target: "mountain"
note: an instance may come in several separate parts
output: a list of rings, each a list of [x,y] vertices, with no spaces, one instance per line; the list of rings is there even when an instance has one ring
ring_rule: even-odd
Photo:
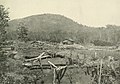
[[[9,27],[6,29],[13,31],[15,31],[17,27],[19,22],[21,22],[25,23],[25,24],[29,29],[29,31],[37,32],[40,31],[50,31],[48,32],[56,30],[69,31],[71,32],[76,31],[84,26],[80,24],[79,24],[76,22],[75,22],[72,20],[64,16],[55,14],[42,14],[40,15],[34,15],[20,19],[11,20],[9,23]]]

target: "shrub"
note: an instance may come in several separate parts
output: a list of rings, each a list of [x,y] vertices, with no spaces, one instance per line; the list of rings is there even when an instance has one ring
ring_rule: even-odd
[[[100,40],[94,40],[94,41],[90,43],[92,43],[96,46],[113,46],[114,44],[113,43]]]

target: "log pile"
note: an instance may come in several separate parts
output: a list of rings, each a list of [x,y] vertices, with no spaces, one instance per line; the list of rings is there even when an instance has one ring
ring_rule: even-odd
[[[44,74],[43,70],[46,69],[51,69],[53,72],[53,84],[57,84],[55,83],[60,84],[60,82],[62,79],[67,69],[67,64],[64,56],[58,55],[51,56],[50,54],[45,55],[45,52],[44,52],[38,56],[34,58],[25,59],[25,63],[24,61],[23,65],[31,70],[37,69],[41,69],[41,70]],[[53,60],[53,62],[57,62],[55,64],[48,60]],[[38,64],[34,64],[34,62],[38,62]],[[27,64],[28,63],[30,64]]]
[[[23,66],[31,68],[33,68],[38,69],[36,68],[41,69],[41,67],[39,67],[41,63],[42,67],[42,68],[46,69],[50,69],[50,64],[47,62],[49,61],[53,62],[56,66],[64,66],[68,64],[68,59],[64,58],[66,57],[58,54],[53,55],[55,56],[51,56],[51,54],[48,54],[47,52],[47,54],[44,52],[38,56],[33,58],[32,56],[31,58],[25,57],[25,62],[24,60]]]

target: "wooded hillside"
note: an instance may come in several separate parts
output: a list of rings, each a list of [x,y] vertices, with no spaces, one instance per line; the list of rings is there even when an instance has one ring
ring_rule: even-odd
[[[46,41],[59,42],[64,40],[65,39],[71,38],[77,42],[80,43],[87,43],[94,42],[96,40],[104,41],[106,42],[115,43],[113,44],[119,43],[120,39],[120,26],[112,25],[106,25],[106,27],[90,27],[85,25],[79,24],[76,22],[75,22],[72,20],[61,15],[51,14],[42,14],[40,15],[35,15],[24,18],[12,20],[9,23],[9,27],[7,28],[9,32],[8,34],[8,38],[12,39],[16,39],[16,30],[18,26],[19,22],[23,22],[27,27],[29,32],[29,36],[30,40],[41,40]]]

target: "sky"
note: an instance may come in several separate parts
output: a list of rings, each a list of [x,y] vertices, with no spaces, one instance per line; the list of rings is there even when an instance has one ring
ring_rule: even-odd
[[[107,25],[107,24],[120,25],[120,0],[0,0],[0,4],[4,5],[6,8],[10,8],[9,10],[10,14],[9,15],[12,21],[12,19],[15,19],[22,18],[28,16],[39,14],[49,13],[54,14],[58,14],[63,15],[81,24],[89,26],[99,27]]]

